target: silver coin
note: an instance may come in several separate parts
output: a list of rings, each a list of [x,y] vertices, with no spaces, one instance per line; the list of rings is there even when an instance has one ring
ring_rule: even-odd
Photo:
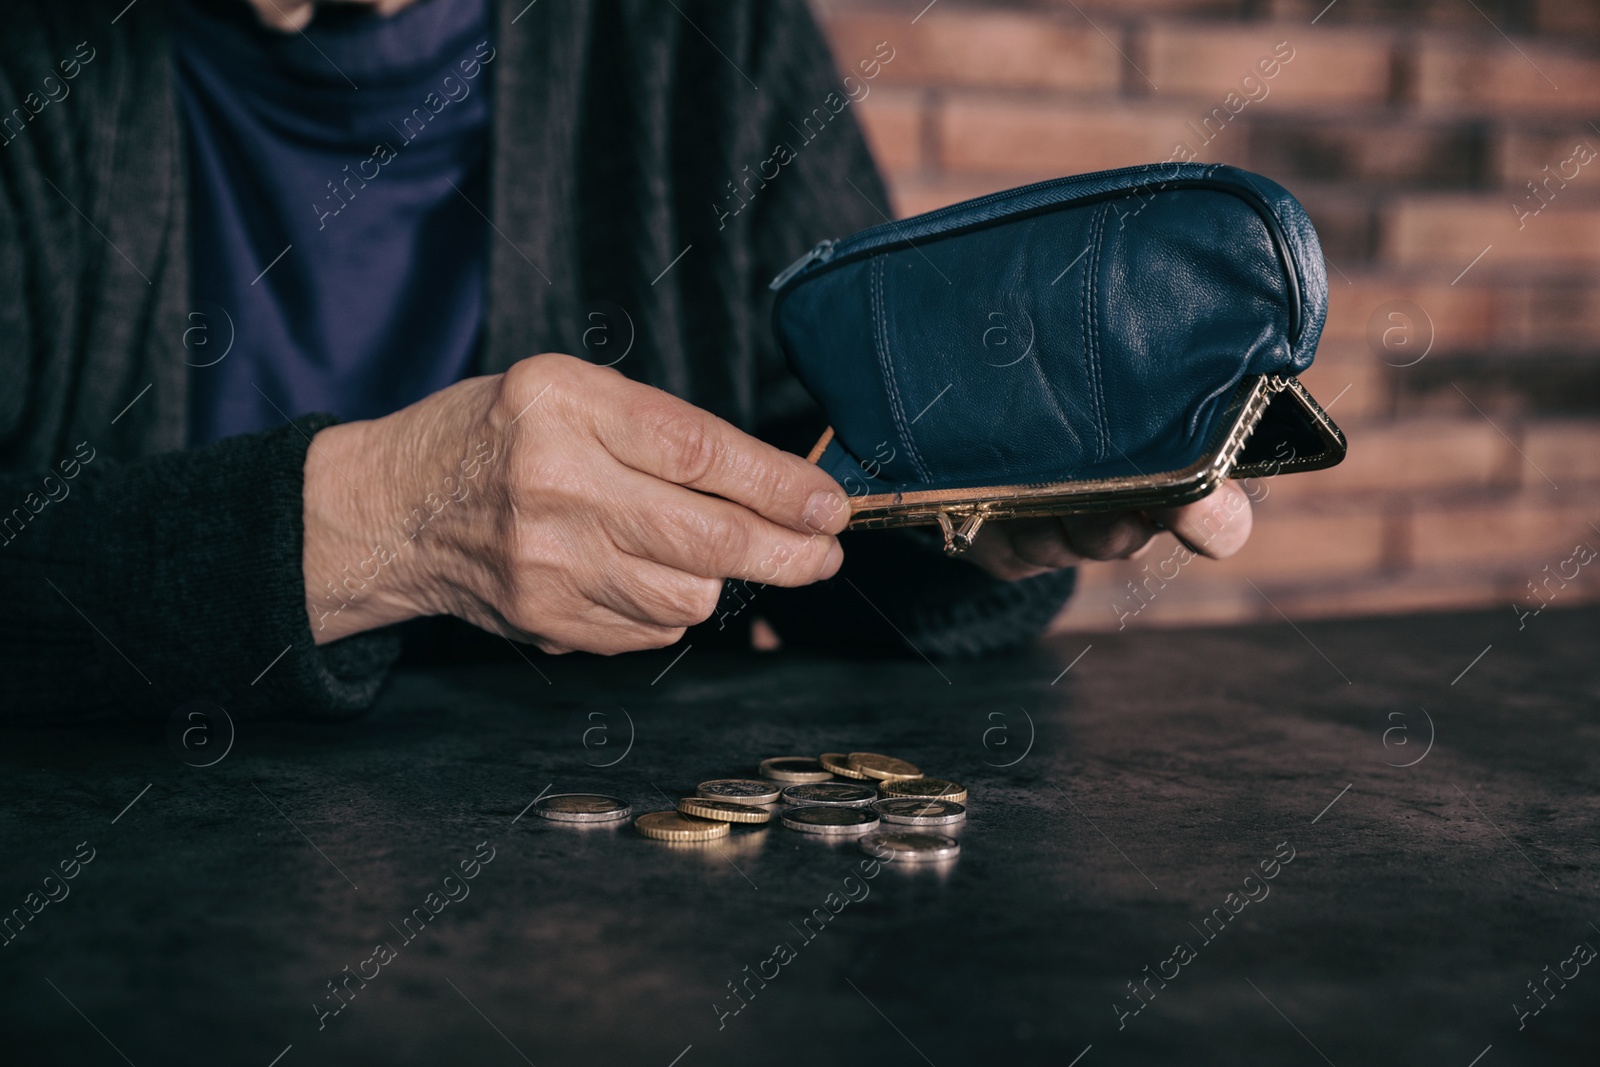
[[[786,782],[806,783],[825,782],[833,779],[833,774],[821,765],[820,761],[809,757],[773,757],[762,761],[759,767],[759,773],[765,778]]]
[[[966,808],[961,804],[949,801],[916,797],[893,797],[877,801],[871,805],[885,823],[925,826],[943,826],[963,822],[966,818]]]
[[[621,820],[631,815],[631,806],[618,798],[597,794],[575,793],[553,795],[542,798],[535,804],[534,811],[538,816],[555,821],[588,823]]]
[[[960,844],[955,838],[937,834],[901,831],[871,834],[862,838],[859,843],[860,849],[879,860],[893,862],[923,862],[953,858],[959,854]]]
[[[779,789],[770,782],[750,779],[725,779],[703,782],[697,788],[697,794],[702,797],[725,800],[743,804],[760,805],[775,803],[780,797]]]
[[[864,833],[877,828],[881,824],[878,816],[869,809],[831,806],[810,805],[787,808],[781,818],[782,824],[789,829],[810,833],[829,835],[850,835]]]
[[[845,782],[830,782],[826,783],[799,784],[788,786],[783,791],[783,799],[791,805],[814,805],[848,807],[870,807],[878,795],[877,789],[871,786]]]

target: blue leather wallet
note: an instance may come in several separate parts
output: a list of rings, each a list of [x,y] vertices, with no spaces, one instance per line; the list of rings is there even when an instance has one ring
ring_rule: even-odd
[[[1327,312],[1326,272],[1316,233],[1298,201],[1271,180],[1229,166],[1164,163],[1058,179],[978,198],[815,246],[775,279],[774,330],[791,368],[825,410],[832,425],[810,455],[850,492],[853,527],[939,524],[950,552],[965,549],[986,519],[1175,506],[1202,498],[1226,479],[1318,469],[1341,461],[1346,439],[1295,377],[1311,363]]]

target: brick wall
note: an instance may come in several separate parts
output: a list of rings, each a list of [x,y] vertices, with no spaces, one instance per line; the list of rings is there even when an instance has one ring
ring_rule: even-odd
[[[1168,159],[1180,140],[1210,159],[1261,172],[1292,189],[1314,217],[1328,259],[1331,294],[1328,328],[1306,383],[1349,433],[1351,453],[1341,468],[1266,482],[1251,543],[1233,561],[1196,563],[1133,599],[1126,584],[1173,554],[1166,535],[1140,560],[1090,568],[1061,625],[1073,629],[1398,611],[1600,600],[1600,566],[1571,563],[1577,543],[1600,544],[1600,124],[1600,3],[1589,0],[1160,0],[816,1],[843,65],[888,40],[897,51],[858,109],[902,216],[1035,179]],[[1195,132],[1232,91],[1251,99],[1203,144]],[[1240,84],[1274,50],[1290,57],[1269,80]]]

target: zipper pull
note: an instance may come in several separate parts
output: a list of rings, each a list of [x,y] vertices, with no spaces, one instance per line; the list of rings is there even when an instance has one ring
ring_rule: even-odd
[[[776,291],[814,262],[827,262],[831,257],[836,241],[830,239],[821,241],[782,271],[769,285],[770,290]]]

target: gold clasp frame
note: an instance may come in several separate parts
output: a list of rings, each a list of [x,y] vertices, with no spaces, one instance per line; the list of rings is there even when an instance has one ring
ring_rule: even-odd
[[[990,519],[1078,515],[1177,507],[1204,498],[1227,478],[1248,478],[1328,468],[1345,458],[1345,436],[1294,377],[1255,375],[1242,379],[1199,459],[1180,469],[1105,477],[924,490],[908,485],[862,496],[851,494],[852,530],[937,524],[942,529],[945,553],[956,557],[970,548],[983,524]],[[1244,460],[1246,443],[1270,407],[1284,406],[1277,419],[1309,442],[1286,458],[1257,455]],[[830,426],[806,457],[816,464],[835,434]]]
[[[961,509],[941,510],[935,515],[944,537],[944,552],[952,557],[967,551],[972,545],[979,530],[989,516],[989,506],[983,505],[969,510]],[[960,519],[960,526],[956,525],[954,519]]]

